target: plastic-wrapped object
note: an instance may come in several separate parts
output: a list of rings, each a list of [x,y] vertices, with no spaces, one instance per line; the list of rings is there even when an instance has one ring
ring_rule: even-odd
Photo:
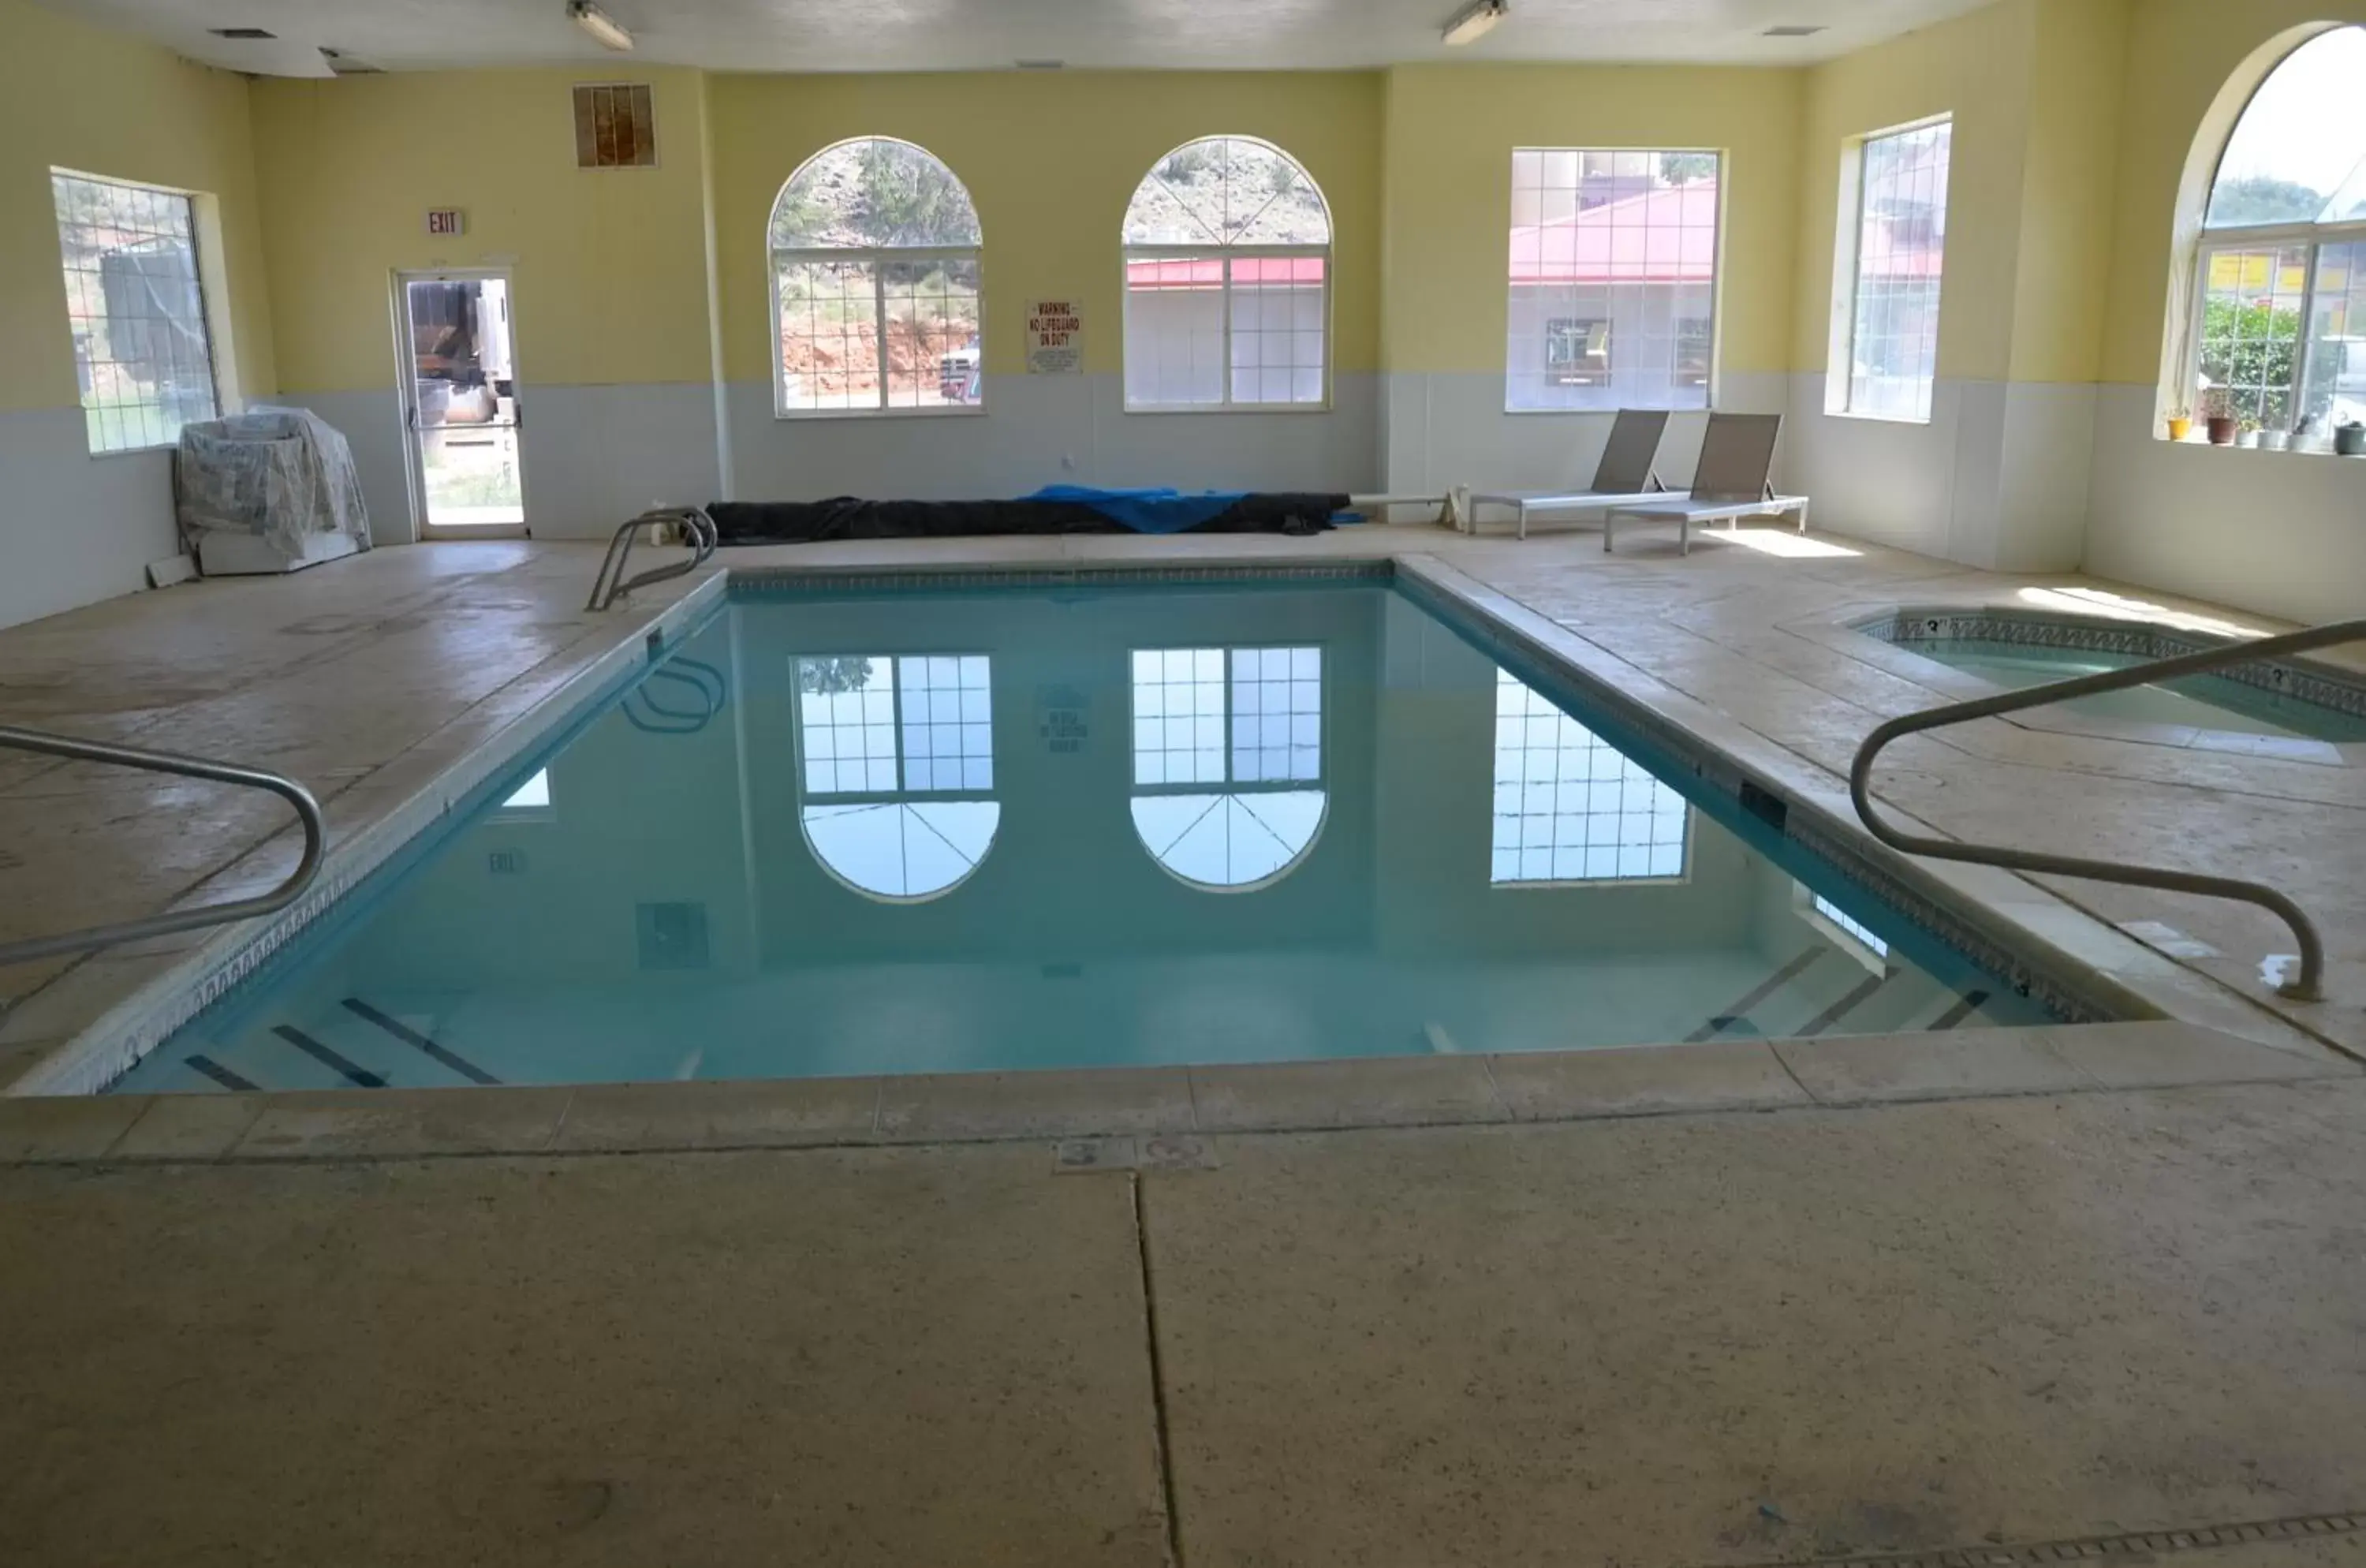
[[[184,540],[204,560],[206,542],[212,536],[237,535],[247,554],[257,546],[292,566],[371,546],[366,508],[347,442],[339,431],[307,410],[259,407],[243,413],[186,424],[180,433],[176,475],[176,513]],[[341,548],[322,549],[324,535],[341,536],[346,543]]]

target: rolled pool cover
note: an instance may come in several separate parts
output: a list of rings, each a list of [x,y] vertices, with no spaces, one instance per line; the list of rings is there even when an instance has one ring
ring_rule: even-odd
[[[871,500],[843,496],[812,502],[717,502],[707,508],[723,546],[890,538],[1046,534],[1141,533],[1275,533],[1301,536],[1331,529],[1334,513],[1349,509],[1346,492],[1179,492],[1169,490],[1110,491],[1055,485],[1020,499],[943,502]]]

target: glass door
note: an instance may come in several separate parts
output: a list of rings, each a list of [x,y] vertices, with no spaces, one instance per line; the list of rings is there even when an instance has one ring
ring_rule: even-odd
[[[404,274],[399,279],[406,430],[414,516],[422,537],[513,536],[526,532],[510,278],[499,272]]]

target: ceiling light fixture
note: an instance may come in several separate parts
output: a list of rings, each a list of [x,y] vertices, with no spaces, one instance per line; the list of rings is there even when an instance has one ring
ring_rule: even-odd
[[[1445,28],[1442,36],[1444,44],[1449,47],[1460,47],[1473,42],[1493,28],[1508,13],[1506,0],[1477,0],[1474,4],[1458,15]]]
[[[568,0],[567,15],[580,28],[603,46],[614,51],[630,51],[634,47],[634,39],[626,29],[589,0]]]

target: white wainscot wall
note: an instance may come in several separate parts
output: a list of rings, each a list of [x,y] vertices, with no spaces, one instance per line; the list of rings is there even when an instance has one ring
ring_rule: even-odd
[[[2151,388],[2112,384],[2101,389],[2088,567],[2093,573],[2296,622],[2321,623],[2366,615],[2366,459],[2172,444],[2155,436],[2155,390]]]
[[[809,501],[841,495],[938,500],[1016,497],[1046,484],[1071,483],[1119,488],[1168,486],[1183,490],[1367,491],[1380,479],[1376,376],[1345,372],[1335,376],[1329,410],[1236,412],[1127,413],[1119,376],[989,376],[984,382],[984,413],[776,419],[769,383],[732,383],[727,389],[735,500]]]
[[[1506,412],[1502,372],[1459,373],[1394,372],[1387,376],[1383,434],[1389,490],[1402,493],[1435,493],[1459,485],[1485,490],[1566,490],[1585,488],[1593,479],[1616,412]],[[1655,468],[1663,483],[1677,489],[1689,483],[1707,414],[1689,412],[1672,415]],[[1786,407],[1786,378],[1778,375],[1729,374],[1720,378],[1717,406],[1735,412],[1782,412]]]
[[[77,408],[0,412],[0,627],[73,609],[144,587],[144,567],[178,550],[172,500],[170,455],[163,450],[95,456],[88,452],[84,412]]]
[[[1810,495],[1818,527],[1988,570],[2045,572],[2073,570],[2081,560],[2095,418],[2095,388],[2089,386],[1941,378],[1935,385],[1930,423],[1914,423],[1828,413],[1824,375],[1792,377],[1786,439],[1785,484]]]
[[[553,538],[606,537],[622,521],[656,503],[707,503],[722,495],[712,389],[705,382],[591,386],[525,386],[521,390],[523,468],[529,525],[535,536]],[[415,538],[409,494],[400,400],[392,388],[384,390],[312,392],[271,400],[316,412],[344,434],[354,455],[377,543],[396,545]]]

